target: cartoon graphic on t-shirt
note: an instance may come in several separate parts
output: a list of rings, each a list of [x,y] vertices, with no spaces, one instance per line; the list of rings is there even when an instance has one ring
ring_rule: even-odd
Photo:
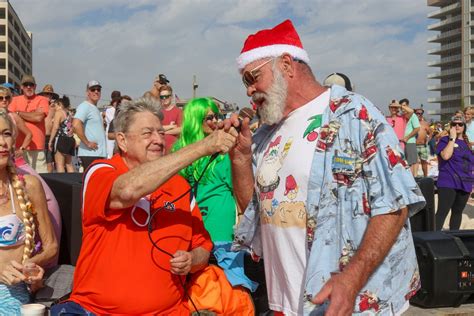
[[[282,227],[292,227],[296,226],[299,227],[304,228],[306,224],[306,212],[305,203],[301,201],[295,201],[298,193],[298,186],[296,181],[293,175],[286,176],[285,185],[285,189],[284,196],[288,198],[291,201],[284,201],[276,206],[276,210],[280,218],[271,218],[268,222],[274,225]]]
[[[264,154],[263,162],[260,168],[257,173],[257,185],[259,189],[260,195],[260,200],[263,201],[267,199],[272,200],[273,198],[275,189],[277,188],[280,182],[280,178],[277,172],[282,168],[283,161],[291,147],[292,141],[290,137],[285,144],[283,149],[281,153],[279,151],[279,147],[281,140],[281,135],[279,135],[274,141],[270,142],[268,147]]]
[[[284,195],[290,200],[294,200],[296,198],[298,191],[298,186],[294,177],[292,176],[294,175],[288,175],[285,182],[285,191]]]
[[[322,120],[322,114],[318,114],[308,118],[308,121],[312,121],[311,122],[306,129],[303,135],[303,138],[307,138],[308,142],[312,142],[316,140],[318,136],[318,132],[316,131],[320,128]]]

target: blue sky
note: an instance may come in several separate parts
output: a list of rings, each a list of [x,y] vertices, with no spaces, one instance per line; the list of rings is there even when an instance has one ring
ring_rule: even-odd
[[[425,40],[436,33],[427,32],[426,27],[430,22],[425,16],[435,8],[428,8],[425,1],[401,0],[362,0],[354,1],[338,0],[278,1],[250,0],[246,1],[180,0],[169,1],[137,0],[132,2],[127,0],[44,0],[40,1],[10,0],[27,29],[33,33],[34,74],[40,87],[47,83],[53,84],[57,92],[79,96],[71,101],[76,104],[81,101],[87,80],[98,79],[104,86],[103,99],[109,98],[111,90],[119,90],[134,97],[140,96],[149,89],[155,76],[161,72],[167,75],[179,97],[188,99],[192,94],[192,76],[197,75],[199,85],[198,96],[211,95],[244,106],[249,104],[236,67],[235,60],[247,35],[263,28],[270,28],[287,18],[292,19],[311,59],[311,66],[320,82],[331,72],[343,72],[351,78],[357,90],[384,110],[390,99],[408,97],[414,105],[426,104],[426,99],[432,95],[427,92],[426,85],[435,83],[427,80],[426,75],[438,70],[425,66],[431,58],[425,53],[430,47]]]

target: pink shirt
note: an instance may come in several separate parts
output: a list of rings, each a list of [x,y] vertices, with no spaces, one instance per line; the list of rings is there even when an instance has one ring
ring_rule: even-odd
[[[386,119],[388,123],[392,126],[399,140],[403,140],[405,131],[407,121],[406,120],[404,116],[397,116],[395,117],[387,116]]]

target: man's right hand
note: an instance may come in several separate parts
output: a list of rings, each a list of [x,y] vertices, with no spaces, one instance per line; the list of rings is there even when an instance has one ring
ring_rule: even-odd
[[[99,149],[98,148],[98,144],[95,142],[88,141],[88,142],[84,144],[90,149],[95,150]]]

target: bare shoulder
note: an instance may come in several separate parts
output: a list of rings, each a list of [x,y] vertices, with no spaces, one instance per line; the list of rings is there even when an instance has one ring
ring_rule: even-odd
[[[26,189],[32,193],[36,193],[39,191],[37,190],[42,190],[42,186],[41,182],[36,175],[24,175]]]

